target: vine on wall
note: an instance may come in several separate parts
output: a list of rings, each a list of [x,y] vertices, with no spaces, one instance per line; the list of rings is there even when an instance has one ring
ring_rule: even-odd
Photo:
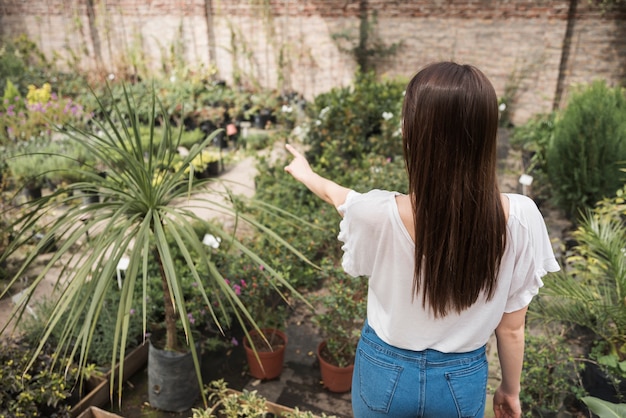
[[[379,35],[377,30],[378,26],[377,11],[373,10],[370,15],[368,8],[368,4],[367,0],[359,0],[359,25],[358,36],[354,35],[353,31],[348,30],[331,34],[332,38],[338,46],[339,50],[352,56],[361,72],[366,73],[372,71],[376,72],[377,69],[384,60],[393,56],[403,47],[403,41],[395,42],[391,44],[386,44]]]

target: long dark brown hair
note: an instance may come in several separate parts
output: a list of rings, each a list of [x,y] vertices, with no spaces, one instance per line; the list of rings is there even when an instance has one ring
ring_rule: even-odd
[[[499,266],[506,244],[506,222],[496,178],[496,145],[498,117],[497,98],[494,88],[484,74],[475,67],[448,62],[440,62],[428,66],[415,75],[408,84],[403,105],[403,145],[415,226],[415,264],[413,294],[418,295],[422,290],[422,304],[429,307],[437,318],[445,316],[452,311],[459,313],[474,304],[484,291],[488,301],[494,294]]]

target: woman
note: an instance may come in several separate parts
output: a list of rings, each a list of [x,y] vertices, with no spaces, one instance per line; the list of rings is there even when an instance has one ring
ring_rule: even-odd
[[[338,238],[343,242],[343,267],[348,274],[368,276],[369,280],[367,319],[358,345],[352,387],[352,404],[355,417],[482,417],[484,413],[488,370],[484,347],[494,330],[503,378],[493,397],[495,417],[520,417],[520,378],[523,360],[525,315],[529,303],[542,285],[541,277],[548,272],[559,270],[542,217],[533,201],[521,195],[499,193],[496,176],[497,96],[491,84],[481,71],[472,66],[442,62],[429,65],[418,73],[408,84],[403,105],[403,145],[409,183],[409,194],[378,190],[361,194],[337,184],[314,173],[304,157],[291,146],[286,146],[295,159],[284,169],[318,196],[336,207],[343,217]]]

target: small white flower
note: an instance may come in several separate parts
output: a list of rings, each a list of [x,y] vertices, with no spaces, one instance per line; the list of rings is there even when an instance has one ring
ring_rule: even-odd
[[[320,115],[319,116],[321,119],[325,117],[326,114],[330,111],[330,107],[327,106],[320,111]]]
[[[304,141],[307,137],[309,130],[309,126],[307,125],[303,125],[305,126],[297,125],[292,132],[294,136],[302,141]]]
[[[383,112],[382,114],[382,118],[387,121],[393,118],[393,113],[389,112]]]
[[[501,103],[498,107],[499,111],[501,112],[505,111],[507,106],[506,107],[506,103]]]
[[[319,119],[315,121],[315,124],[316,126],[320,126],[322,124],[321,119],[320,121]]]
[[[291,106],[285,105],[283,105],[281,109],[282,112],[285,113],[292,113],[293,110]]]
[[[174,83],[176,80],[177,79],[175,75],[173,75],[169,78],[170,82]]]
[[[109,73],[108,75],[108,79],[112,81],[113,80],[115,79],[115,74],[113,73]]]
[[[216,237],[211,234],[206,234],[203,238],[203,244],[213,248],[215,249],[219,248],[221,242],[221,238],[220,237]]]

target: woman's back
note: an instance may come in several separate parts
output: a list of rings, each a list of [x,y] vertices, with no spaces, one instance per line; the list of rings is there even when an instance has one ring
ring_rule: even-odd
[[[414,243],[411,234],[411,218],[406,216],[406,196],[393,192],[375,190],[364,194],[350,192],[344,205],[338,208],[344,215],[339,236],[344,245],[343,267],[349,274],[369,276],[368,313],[368,322],[382,340],[396,347],[417,351],[433,349],[443,352],[464,352],[471,351],[485,344],[498,324],[504,312],[519,309],[527,305],[542,284],[540,273],[559,268],[553,258],[549,238],[542,217],[533,201],[526,197],[518,195],[503,195],[504,203],[511,208],[507,224],[508,244],[503,255],[494,296],[489,302],[484,295],[471,307],[459,313],[452,312],[444,317],[435,318],[431,311],[418,302],[420,295],[412,296]]]

